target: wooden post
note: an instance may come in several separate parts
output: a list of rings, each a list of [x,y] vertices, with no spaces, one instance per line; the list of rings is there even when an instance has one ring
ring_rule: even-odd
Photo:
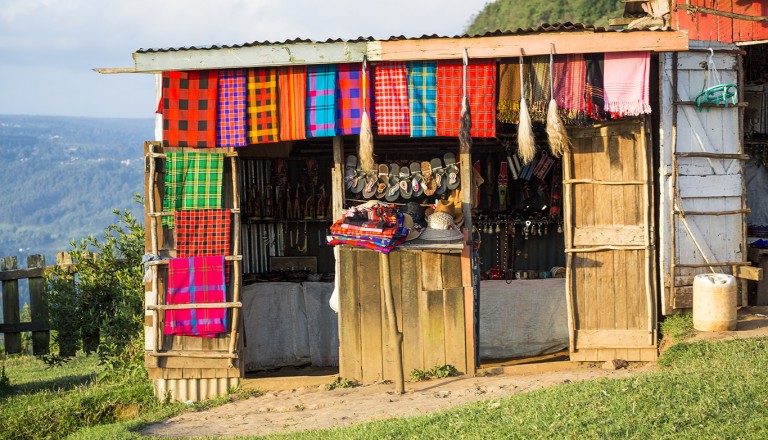
[[[3,315],[3,324],[16,324],[20,322],[18,280],[2,281]],[[21,353],[21,333],[5,333],[4,340],[6,354]],[[3,257],[0,261],[0,271],[13,270],[18,269],[16,256]]]
[[[46,283],[43,277],[29,278],[28,282],[30,295],[30,301],[31,321],[34,323],[43,323],[48,326],[49,316],[48,310],[43,298]],[[33,331],[32,336],[33,354],[38,355],[47,354],[49,350],[50,335],[48,330],[42,331]],[[45,257],[42,255],[31,255],[27,257],[27,268],[45,267]]]
[[[564,240],[566,249],[573,249],[573,230],[575,218],[573,211],[573,203],[572,198],[573,184],[571,184],[573,160],[572,156],[574,152],[570,151],[563,154],[562,172],[563,184],[563,200]],[[575,324],[576,326],[573,292],[574,276],[575,278],[573,255],[572,253],[566,253],[566,300],[569,344],[569,353],[575,353]]]
[[[343,153],[343,139],[340,135],[333,138],[333,158],[332,181],[332,220],[335,220],[341,217],[344,204],[344,196],[343,171],[344,160]],[[338,274],[338,266],[336,269]]]
[[[396,363],[395,389],[395,393],[400,394],[404,394],[404,379],[402,349],[403,335],[398,329],[395,311],[395,303],[391,287],[391,276],[389,256],[381,252],[379,255],[382,273],[382,286],[384,290],[386,310],[389,328],[391,329],[390,336],[390,343],[393,347],[395,352],[394,355]]]
[[[237,165],[238,158],[233,156],[231,161],[232,171],[233,195],[233,247],[232,256],[236,257],[240,256],[240,224],[241,220]],[[232,356],[237,348],[238,336],[238,330],[240,315],[240,307],[234,307],[232,314],[232,319],[229,350],[229,355]],[[240,292],[242,259],[233,261],[233,297],[232,301],[236,303],[240,301]],[[230,369],[234,367],[234,359],[230,356],[229,365]],[[241,360],[239,365],[243,365],[244,360]]]

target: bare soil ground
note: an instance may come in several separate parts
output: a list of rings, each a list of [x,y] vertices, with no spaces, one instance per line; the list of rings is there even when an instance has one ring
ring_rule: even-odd
[[[333,381],[336,376],[322,372],[316,376],[270,377],[246,380],[244,386],[264,390],[266,394],[198,412],[189,412],[146,428],[142,434],[169,437],[260,435],[291,432],[311,429],[340,427],[377,419],[420,415],[475,401],[496,399],[514,394],[573,381],[623,377],[656,370],[656,363],[630,363],[628,368],[605,370],[597,364],[555,361],[504,368],[505,374],[470,377],[459,377],[413,383],[406,381],[406,394],[396,395],[392,384],[377,384],[353,388],[326,390],[325,385]],[[737,332],[697,332],[692,339],[721,339],[745,337],[768,336],[768,307],[748,307],[740,310]]]

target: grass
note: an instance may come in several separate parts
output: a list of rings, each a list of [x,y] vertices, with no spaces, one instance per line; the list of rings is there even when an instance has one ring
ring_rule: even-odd
[[[527,439],[532,438],[624,438],[635,439],[658,438],[768,438],[768,361],[768,338],[755,338],[729,341],[713,341],[677,344],[665,351],[660,360],[661,371],[620,379],[576,382],[495,400],[477,403],[426,416],[379,421],[337,430],[320,430],[268,437],[277,439],[394,438],[398,439],[491,438]]]

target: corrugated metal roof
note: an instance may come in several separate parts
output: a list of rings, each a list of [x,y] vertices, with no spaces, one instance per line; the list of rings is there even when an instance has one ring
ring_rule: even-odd
[[[150,53],[195,50],[212,50],[274,45],[280,45],[302,43],[358,43],[370,41],[397,41],[408,40],[441,39],[474,38],[519,35],[550,32],[576,32],[581,31],[604,32],[628,32],[628,30],[614,30],[587,24],[564,22],[566,23],[545,24],[532,28],[502,31],[502,30],[473,35],[466,34],[453,36],[423,35],[419,37],[391,36],[387,39],[379,40],[371,36],[366,37],[362,36],[352,39],[329,39],[322,41],[298,38],[281,41],[272,41],[268,40],[229,45],[191,46],[171,48],[159,48],[139,49],[136,53]]]

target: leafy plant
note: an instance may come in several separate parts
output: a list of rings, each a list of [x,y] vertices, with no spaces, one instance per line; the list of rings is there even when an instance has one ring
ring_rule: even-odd
[[[416,382],[433,379],[434,378],[444,378],[456,376],[460,374],[454,366],[449,364],[435,366],[428,370],[413,369],[410,375],[411,381]]]
[[[663,340],[672,343],[680,342],[690,335],[694,332],[692,317],[692,313],[682,313],[680,314],[670,315],[665,317],[664,321],[660,322],[660,330]]]
[[[340,377],[337,377],[336,380],[326,385],[326,389],[330,391],[339,388],[351,388],[359,386],[359,383],[355,381]]]
[[[51,326],[55,333],[55,342],[59,347],[60,357],[72,357],[81,346],[86,353],[96,352],[105,368],[104,377],[119,372],[122,377],[126,372],[137,373],[142,369],[135,366],[142,364],[143,352],[140,341],[143,329],[143,268],[141,261],[144,250],[144,228],[129,211],[113,210],[119,221],[107,227],[100,241],[92,236],[71,243],[70,253],[76,272],[74,276],[68,267],[57,267],[49,273],[46,299],[49,307]]]

